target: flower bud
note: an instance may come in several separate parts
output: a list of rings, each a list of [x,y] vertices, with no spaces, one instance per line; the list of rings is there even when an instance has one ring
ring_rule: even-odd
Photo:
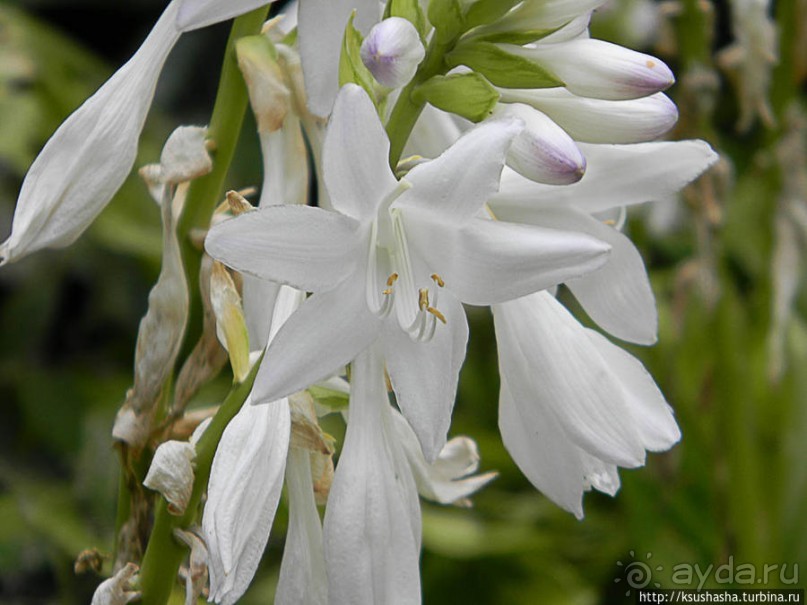
[[[390,88],[397,88],[403,86],[411,80],[425,55],[425,51],[417,31],[413,25],[407,20],[399,17],[391,17],[379,23],[373,27],[361,46],[361,57],[363,62],[378,82]]]
[[[664,90],[674,83],[674,77],[670,69],[659,59],[599,40],[585,39],[576,39],[571,41],[554,44],[539,44],[532,47],[501,45],[507,51],[534,61],[562,80],[569,91],[580,96],[611,100],[636,99]]]
[[[502,102],[527,104],[547,115],[577,141],[592,143],[619,144],[630,144],[655,140],[674,126],[678,117],[677,107],[665,94],[660,93],[634,100],[611,101],[577,96],[563,88],[545,89],[499,89]]]
[[[604,4],[606,0],[545,0],[538,2],[524,2],[517,6],[502,18],[491,25],[480,28],[479,33],[485,35],[510,32],[537,32],[554,30],[568,23],[574,19],[591,11]]]
[[[193,487],[194,477],[193,465],[196,457],[195,447],[190,442],[168,441],[161,444],[156,451],[143,485],[148,488],[161,493],[168,502],[168,512],[177,515],[183,514],[189,502]]]
[[[496,113],[500,116],[514,116],[520,118],[527,126],[514,140],[507,155],[507,165],[529,179],[537,182],[554,185],[566,185],[579,181],[585,172],[586,162],[582,153],[569,135],[548,117],[539,111],[522,104],[515,104],[507,106],[499,106]]]

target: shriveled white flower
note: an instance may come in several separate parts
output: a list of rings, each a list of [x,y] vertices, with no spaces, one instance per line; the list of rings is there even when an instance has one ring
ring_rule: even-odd
[[[161,172],[160,177],[163,183],[175,185],[198,178],[209,173],[212,169],[212,162],[206,146],[207,127],[186,126],[178,128],[170,135],[163,148],[160,159]]]
[[[173,514],[182,515],[186,509],[192,492],[194,480],[194,465],[196,454],[194,444],[172,440],[162,443],[156,450],[143,485],[148,488],[160,492],[169,503],[168,510]]]
[[[505,445],[521,469],[534,485],[558,505],[582,518],[582,494],[591,487],[613,496],[619,486],[617,466],[632,468],[644,464],[645,451],[664,451],[678,441],[680,434],[670,409],[650,376],[639,361],[595,332],[582,327],[570,313],[547,292],[540,292],[521,299],[494,306],[501,379],[500,428]]]
[[[140,593],[131,589],[130,582],[139,570],[138,565],[129,562],[112,577],[101,583],[93,594],[91,605],[124,605],[140,598]]]
[[[486,200],[497,190],[504,157],[513,137],[521,130],[521,123],[498,119],[471,131],[437,160],[417,166],[399,184],[387,164],[389,143],[372,104],[363,89],[351,84],[342,89],[330,123],[324,157],[325,177],[336,213],[309,207],[272,207],[239,217],[212,228],[205,245],[211,255],[239,271],[316,292],[283,328],[269,348],[255,384],[255,392],[268,401],[294,392],[332,373],[379,337],[399,405],[420,439],[428,460],[434,460],[445,442],[459,369],[463,360],[468,327],[459,300],[472,304],[488,304],[518,297],[590,271],[603,263],[608,247],[597,240],[553,230],[535,229],[476,218]]]
[[[363,62],[378,82],[390,88],[398,88],[408,83],[414,75],[418,66],[425,56],[425,50],[416,29],[408,20],[397,17],[391,17],[380,22],[373,27],[361,45],[361,57]]]

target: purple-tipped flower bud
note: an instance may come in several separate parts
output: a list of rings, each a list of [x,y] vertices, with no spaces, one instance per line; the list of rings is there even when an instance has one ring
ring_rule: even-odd
[[[674,83],[674,75],[664,63],[655,57],[627,49],[604,41],[588,39],[578,39],[556,44],[539,44],[532,47],[523,47],[511,45],[502,45],[507,51],[534,61],[548,70],[565,83],[566,89],[579,96],[610,100],[634,99],[651,95],[667,88]]]
[[[363,43],[360,50],[362,61],[378,82],[390,88],[397,88],[403,86],[411,80],[425,55],[425,51],[417,31],[413,25],[407,20],[399,17],[391,17],[374,26]]]
[[[499,105],[495,113],[499,116],[514,116],[520,118],[527,126],[514,140],[507,156],[507,165],[528,179],[538,182],[553,185],[567,185],[579,181],[585,172],[586,162],[584,156],[571,137],[548,117],[534,108],[521,104]]]

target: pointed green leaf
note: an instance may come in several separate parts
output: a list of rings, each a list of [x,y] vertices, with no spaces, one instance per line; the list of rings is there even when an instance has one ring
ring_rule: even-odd
[[[464,117],[474,122],[478,122],[490,116],[492,111],[499,99],[500,95],[495,89],[484,77],[477,73],[467,73],[445,76],[435,76],[416,88],[413,94],[414,100],[418,102],[425,101],[438,108]]]
[[[339,87],[349,83],[359,84],[367,92],[371,99],[375,100],[374,85],[374,77],[362,62],[360,51],[363,38],[360,32],[354,27],[353,22],[356,14],[355,9],[347,24],[344,35],[339,67]]]
[[[314,398],[315,402],[331,410],[336,411],[347,409],[349,401],[349,395],[340,391],[320,386],[312,386],[307,389],[310,395]]]
[[[564,83],[547,70],[526,58],[514,55],[489,42],[473,42],[459,46],[447,56],[446,61],[452,67],[464,65],[483,75],[495,85],[507,88],[545,88],[563,86]]]
[[[502,17],[512,8],[522,0],[478,0],[470,6],[465,16],[465,22],[468,29],[482,25],[490,24]]]
[[[431,0],[428,9],[428,18],[433,27],[435,28],[438,39],[443,41],[454,40],[464,31],[464,20],[461,7],[458,0]]]

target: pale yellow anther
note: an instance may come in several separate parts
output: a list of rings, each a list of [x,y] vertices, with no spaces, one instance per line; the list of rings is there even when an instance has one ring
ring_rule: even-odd
[[[445,286],[445,282],[444,281],[439,275],[435,273],[430,276],[432,280],[436,282],[437,285],[441,288]]]
[[[420,310],[426,310],[429,308],[429,304],[428,289],[419,289],[419,300],[418,305]]]
[[[447,321],[445,317],[440,311],[433,307],[430,306],[426,308],[427,312],[431,313],[433,315],[444,324],[447,324]]]
[[[603,221],[604,223],[605,224],[609,226],[614,226],[616,225],[616,221],[612,219],[608,219]]]
[[[399,276],[398,273],[392,273],[388,278],[386,284],[387,286],[392,287],[396,281],[397,281]]]
[[[392,294],[393,290],[390,288],[389,288],[382,291],[382,294],[388,296]]]

